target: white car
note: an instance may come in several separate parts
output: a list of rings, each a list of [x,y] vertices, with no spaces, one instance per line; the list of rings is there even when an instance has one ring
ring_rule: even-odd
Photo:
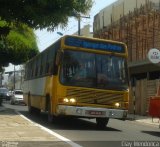
[[[12,95],[10,103],[13,105],[14,104],[20,104],[20,103],[24,104],[23,93],[23,91],[21,90],[14,90],[13,93],[13,95]]]

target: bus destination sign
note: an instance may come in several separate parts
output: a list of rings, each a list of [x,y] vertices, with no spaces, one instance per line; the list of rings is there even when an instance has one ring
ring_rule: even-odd
[[[119,44],[107,42],[98,41],[81,38],[68,36],[67,36],[65,40],[65,45],[77,47],[86,48],[98,50],[108,51],[112,52],[121,53],[125,53],[125,48],[123,44]]]

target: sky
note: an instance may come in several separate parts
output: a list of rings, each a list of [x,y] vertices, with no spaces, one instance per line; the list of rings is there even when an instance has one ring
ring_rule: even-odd
[[[40,31],[41,30],[35,30],[35,32],[37,39],[37,44],[40,52],[42,51],[53,43],[61,37],[61,36],[57,34],[57,32],[61,32],[64,35],[70,35],[78,31],[78,21],[74,18],[70,18],[68,22],[68,24],[66,28],[62,30],[62,29],[59,28],[57,29],[53,32],[49,32],[45,29]],[[92,29],[93,25],[93,20],[95,15],[101,11],[99,10],[101,10],[107,6],[113,3],[118,0],[94,0],[94,3],[90,12],[88,16],[90,16],[90,18],[82,18],[81,21],[81,27],[82,29],[84,25],[86,25],[90,24],[91,26],[91,30],[94,30]],[[14,66],[10,64],[8,68],[7,66],[5,69],[6,73],[8,71],[12,71],[14,70]],[[19,66],[16,66],[15,69],[18,70],[19,68]]]
[[[64,35],[70,35],[78,31],[78,21],[74,18],[73,17],[69,19],[68,25],[64,30],[60,29],[57,29],[53,32],[48,32],[45,30],[41,31],[39,30],[35,31],[37,37],[37,41],[38,45],[40,51],[42,51],[53,43],[61,37],[61,36],[57,34],[57,32],[61,32]],[[118,0],[94,0],[94,3],[92,8],[88,16],[90,16],[90,18],[82,18],[81,21],[81,27],[82,29],[84,25],[86,25],[90,24],[91,26],[91,30],[94,30],[92,29],[93,25],[93,20],[95,15],[102,9],[116,1]]]

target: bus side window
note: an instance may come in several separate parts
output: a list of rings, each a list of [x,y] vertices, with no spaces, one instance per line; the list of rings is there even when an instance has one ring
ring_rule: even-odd
[[[40,76],[44,75],[43,74],[43,67],[41,62],[40,69]]]
[[[40,70],[41,58],[41,54],[38,58],[38,61],[36,65],[37,71],[37,75],[39,78],[40,74]]]
[[[47,52],[46,50],[43,54],[42,58],[41,59],[41,68],[40,73],[43,77],[46,73],[46,68],[47,56]]]
[[[27,79],[30,79],[30,72],[31,66],[30,65],[32,64],[28,63],[27,68]]]
[[[36,69],[37,67],[37,63],[38,61],[36,56],[34,63],[34,67],[33,65],[34,70],[33,77],[37,77]]]
[[[38,69],[36,64],[35,71],[35,77],[39,76],[38,75]]]
[[[52,65],[53,61],[50,61],[49,66],[49,74],[52,74],[53,70],[53,63]]]
[[[57,52],[55,52],[52,63],[54,64],[52,64],[53,68],[52,74],[55,75],[57,74],[58,70],[58,65],[56,65],[56,58]]]
[[[39,71],[38,76],[41,76],[42,74],[42,67],[43,69],[42,64],[42,58],[43,56],[41,54],[39,64],[38,68],[39,66]]]
[[[48,61],[49,67],[48,68],[48,72],[50,75],[54,73],[53,72],[55,71],[54,65],[55,59],[55,55],[56,51],[55,53],[55,48],[51,48],[53,49],[49,50]]]
[[[49,72],[49,63],[47,61],[45,68],[45,74],[48,74]]]
[[[32,62],[31,69],[31,78],[35,77],[34,76],[34,62]]]
[[[43,56],[42,54],[40,64],[39,69],[40,67],[40,73],[39,73],[41,77],[43,74]]]

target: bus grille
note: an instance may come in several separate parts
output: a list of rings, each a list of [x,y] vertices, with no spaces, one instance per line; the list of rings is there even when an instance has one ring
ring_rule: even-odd
[[[72,97],[77,99],[77,103],[93,104],[106,105],[112,105],[112,107],[115,102],[123,102],[123,99],[124,95],[120,93],[113,93],[100,90],[92,90],[76,88],[68,88],[67,91],[67,97]]]

